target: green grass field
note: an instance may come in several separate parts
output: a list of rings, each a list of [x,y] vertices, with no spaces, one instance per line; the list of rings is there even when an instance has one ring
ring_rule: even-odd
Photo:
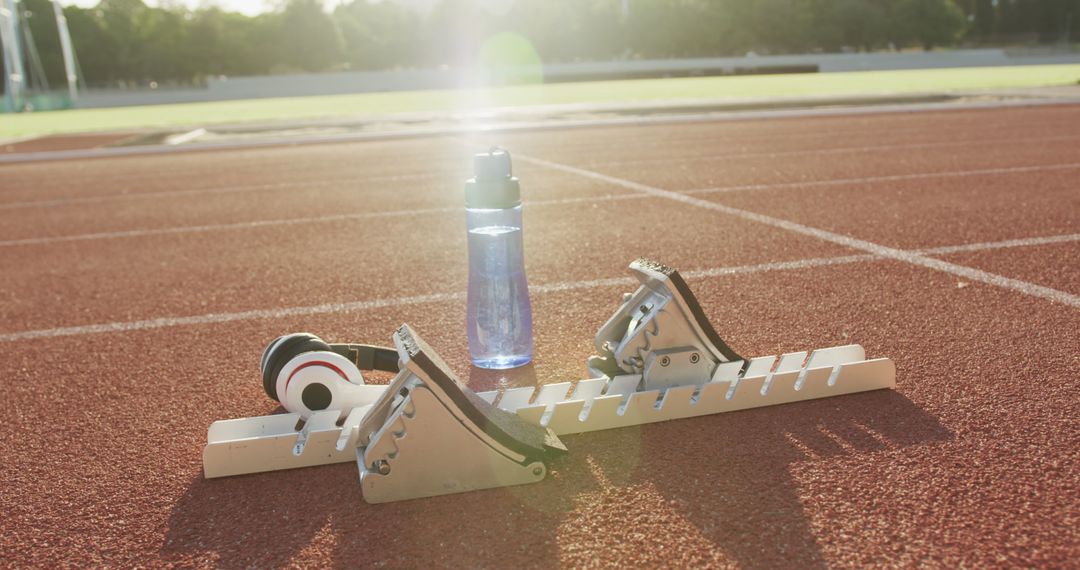
[[[495,106],[530,106],[554,104],[738,99],[805,96],[830,96],[920,93],[1075,84],[1080,80],[1080,64],[1002,67],[858,72],[793,75],[636,80],[503,87],[486,90],[420,91],[309,97],[279,98],[0,115],[0,139],[55,133],[206,126],[214,124],[326,118],[360,118],[400,112],[435,112],[473,109]]]

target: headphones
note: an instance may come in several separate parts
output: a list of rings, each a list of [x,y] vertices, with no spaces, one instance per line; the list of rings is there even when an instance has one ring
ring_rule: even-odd
[[[352,344],[329,344],[311,333],[294,333],[277,338],[264,350],[260,365],[264,390],[270,398],[281,403],[287,411],[300,414],[306,421],[314,412],[325,410],[340,410],[342,417],[355,407],[373,404],[385,390],[385,386],[378,385],[366,386],[361,370],[377,370],[399,373],[398,353],[394,349],[376,346]]]

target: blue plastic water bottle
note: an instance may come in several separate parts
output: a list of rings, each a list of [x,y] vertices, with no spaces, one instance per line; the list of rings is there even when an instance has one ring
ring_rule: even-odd
[[[532,314],[524,265],[522,230],[522,211],[519,180],[513,176],[510,155],[502,149],[493,148],[490,152],[476,155],[474,159],[474,177],[465,183],[469,257],[469,270],[467,322],[470,356],[475,366],[491,369],[513,368],[530,362],[533,354]]]

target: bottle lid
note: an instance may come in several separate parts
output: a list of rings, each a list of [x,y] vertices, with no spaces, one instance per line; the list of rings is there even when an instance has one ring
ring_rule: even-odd
[[[502,148],[494,147],[486,153],[482,153],[474,155],[474,177],[468,180],[465,185],[466,207],[484,209],[503,209],[515,207],[521,204],[519,180],[512,175],[512,166],[510,154]]]

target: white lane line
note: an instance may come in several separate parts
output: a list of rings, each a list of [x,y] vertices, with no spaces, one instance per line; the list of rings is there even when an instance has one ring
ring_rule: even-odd
[[[1080,233],[1007,240],[995,242],[987,242],[930,248],[918,250],[919,253],[935,255],[963,252],[967,252],[1006,248],[1056,244],[1080,241]]]
[[[343,214],[298,218],[163,228],[130,230],[7,240],[0,240],[0,247],[24,246],[104,239],[117,239],[158,235],[181,234],[250,229],[265,227],[398,217],[410,214],[418,215],[454,212],[460,209],[442,208],[423,209]],[[745,185],[688,190],[680,193],[689,195],[811,187],[836,186],[861,183],[1016,173],[1080,169],[1080,162],[1052,165],[1038,165],[959,171],[955,171],[797,182]],[[177,191],[157,193],[153,196],[220,193],[267,189],[283,189],[297,187],[289,183],[280,185],[261,185],[205,190]],[[528,205],[554,205],[593,201],[600,202],[647,198],[644,194],[603,195],[595,198],[575,198],[559,200],[531,201]],[[110,197],[100,197],[96,200],[88,197],[83,202],[104,201]],[[347,181],[323,181],[327,184],[344,183]],[[1,210],[9,205],[0,205]],[[64,203],[75,203],[69,200]]]
[[[267,191],[300,190],[330,186],[375,182],[387,182],[436,178],[443,174],[425,173],[427,174],[371,176],[358,176],[339,179],[327,179],[232,186],[228,187],[190,189],[186,190],[171,190],[147,192],[132,192],[92,196],[0,203],[0,210],[36,208],[111,202],[128,200],[155,199],[165,197],[224,194]]]
[[[866,183],[961,177],[971,177],[985,175],[1056,171],[1080,169],[1080,163],[1067,163],[1063,164],[1004,167],[955,171],[934,172],[851,178],[802,181],[783,183],[757,184],[694,189],[680,192],[691,195],[796,188],[809,187],[820,187],[839,186]]]
[[[168,317],[145,320],[34,330],[0,335],[0,342],[9,342],[36,339],[143,330],[171,327],[210,324],[259,319],[282,318],[299,315],[309,315],[369,310],[397,306],[439,302],[458,301],[465,299],[465,293],[436,294],[310,306],[210,314],[182,317]]]
[[[31,246],[73,242],[113,239],[237,230],[244,230],[280,226],[290,226],[308,224],[404,217],[432,214],[460,213],[463,209],[459,207],[394,210],[271,220],[261,220],[246,222],[118,231],[7,240],[0,241],[0,248],[5,247]],[[534,207],[583,203],[646,199],[648,196],[636,193],[626,193],[593,197],[587,196],[559,199],[530,201],[527,205]]]
[[[274,309],[267,309],[228,313],[216,313],[182,317],[166,317],[144,320],[33,330],[0,334],[0,343],[34,339],[84,335],[231,322],[237,321],[367,310],[410,305],[464,300],[465,293],[439,293],[435,294]],[[811,258],[789,261],[684,271],[680,273],[687,279],[702,279],[774,271],[793,270],[879,260],[884,258],[873,253],[821,258]],[[636,285],[636,280],[627,277],[582,281],[548,283],[529,286],[531,294],[544,294],[593,288]],[[1054,236],[936,248],[934,252],[961,248],[970,251],[1080,240],[1080,233],[1066,236]]]
[[[874,260],[879,259],[876,255],[866,254],[853,255],[819,258],[810,258],[792,261],[767,263],[755,265],[728,267],[680,272],[685,278],[692,279],[719,277],[741,274],[756,273],[770,271],[794,270],[835,265],[847,264]]]
[[[165,144],[170,145],[178,145],[188,143],[207,134],[207,130],[200,127],[184,133],[168,136],[164,141]]]
[[[789,150],[785,151],[758,151],[709,155],[686,155],[628,160],[614,160],[593,162],[589,166],[618,166],[661,163],[666,164],[674,163],[726,161],[744,158],[757,158],[825,155],[859,153],[870,153],[883,151],[929,149],[954,147],[989,146],[1005,144],[1011,145],[1075,140],[1080,139],[1080,135],[1057,135],[1053,136],[998,139],[964,140],[877,145],[860,145],[856,146]]]
[[[929,257],[914,251],[906,251],[808,226],[787,220],[732,207],[682,194],[580,168],[533,157],[516,154],[515,159],[619,186],[646,194],[733,216],[862,251],[885,258],[892,259],[1012,290],[1031,296],[1048,300],[1080,309],[1080,296],[1054,289]]]
[[[702,279],[773,271],[794,270],[869,261],[879,258],[873,254],[854,255],[819,258],[807,258],[798,260],[747,265],[683,271],[679,273],[686,279]],[[636,285],[638,280],[628,277],[621,277],[593,280],[529,285],[530,294],[543,294],[592,288]]]
[[[433,208],[431,209],[402,210],[366,213],[347,214],[273,220],[264,220],[223,224],[120,231],[19,239],[0,241],[0,247],[15,247],[110,239],[115,239],[161,235],[200,233],[218,231],[238,230],[280,226],[357,220],[436,213],[457,212],[461,208]]]
[[[23,209],[110,202],[114,201],[194,195],[211,194],[224,194],[238,192],[248,192],[287,189],[296,185],[286,183],[247,185],[209,189],[174,190],[153,192],[140,192],[41,200],[0,203],[0,210]]]
[[[48,207],[165,197],[223,194],[243,192],[277,191],[296,188],[300,190],[349,183],[409,180],[435,178],[443,174],[414,174],[410,175],[393,175],[321,180],[234,186],[230,187],[150,192],[122,193],[96,196],[61,198],[55,199],[0,203],[0,210]],[[1056,165],[1012,167],[885,176],[785,183],[745,185],[726,187],[714,187],[691,190],[684,193],[696,194],[776,189],[804,186],[828,186],[872,182],[906,180],[943,177],[958,177],[1000,173],[1012,173],[1071,169],[1080,168],[1080,162]],[[836,151],[858,149],[869,151],[908,148],[920,148],[941,143],[923,143],[921,144],[869,147],[852,147],[844,149],[812,149],[805,151],[790,151],[814,154],[825,154]],[[590,163],[590,166],[628,164],[625,162]],[[768,153],[755,153],[740,155],[730,155],[734,157],[744,156],[773,155]],[[1062,137],[1049,137],[1035,140],[1044,141],[1055,140]],[[650,160],[633,161],[634,164],[646,163]],[[1008,142],[1023,142],[1011,138]],[[717,157],[702,157],[710,160]],[[1079,135],[1066,138],[1080,138]]]
[[[0,334],[0,343],[35,339],[74,336],[220,323],[260,319],[283,318],[293,316],[370,310],[391,307],[465,300],[465,292],[435,294],[274,309],[255,310],[229,313],[216,313],[183,317],[167,317],[144,320],[33,330],[12,333]],[[698,279],[730,275],[771,271],[799,269],[872,260],[874,255],[855,255],[829,258],[817,258],[690,271],[682,274],[688,279]],[[582,281],[549,283],[530,286],[530,294],[543,294],[604,287],[633,286],[638,282],[630,277],[612,278]]]

